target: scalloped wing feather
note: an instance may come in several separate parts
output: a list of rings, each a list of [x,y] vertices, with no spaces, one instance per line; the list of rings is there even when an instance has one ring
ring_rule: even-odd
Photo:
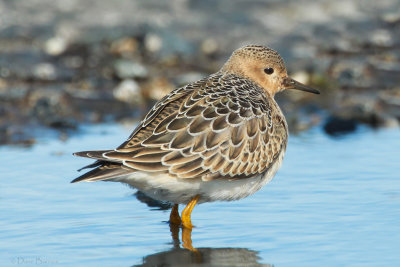
[[[284,118],[276,102],[259,87],[248,80],[232,75],[215,74],[208,78],[176,90],[172,92],[157,103],[131,135],[128,140],[115,150],[109,151],[102,151],[101,157],[91,157],[108,161],[122,162],[124,166],[140,171],[157,172],[166,172],[175,177],[187,179],[200,177],[204,180],[221,178],[234,179],[249,177],[260,174],[266,171],[286,148],[287,140],[287,126]]]

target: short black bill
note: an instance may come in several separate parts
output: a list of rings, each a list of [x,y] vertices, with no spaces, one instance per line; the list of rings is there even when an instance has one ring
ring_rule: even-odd
[[[284,79],[283,84],[286,90],[287,89],[292,89],[299,90],[316,94],[320,94],[321,93],[317,90],[307,86],[289,77],[288,77]]]

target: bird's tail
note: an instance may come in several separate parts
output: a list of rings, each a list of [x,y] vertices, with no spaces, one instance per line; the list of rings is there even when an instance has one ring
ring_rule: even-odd
[[[100,166],[86,173],[71,181],[71,183],[74,183],[84,181],[90,182],[99,181],[104,181],[111,180],[115,178],[120,177],[126,174],[131,173],[132,173],[133,170],[125,167],[121,164],[111,163],[106,162],[103,166]]]
[[[98,160],[91,164],[80,169],[81,170],[87,168],[96,168],[88,172],[70,182],[73,183],[84,181],[90,182],[97,181],[105,181],[113,179],[129,173],[132,173],[134,170],[123,165],[121,160],[114,160],[104,157],[104,153],[110,150],[105,150],[101,151],[89,151],[77,152],[73,154],[76,156],[86,157]]]

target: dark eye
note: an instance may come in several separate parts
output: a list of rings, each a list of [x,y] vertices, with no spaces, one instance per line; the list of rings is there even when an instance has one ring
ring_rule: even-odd
[[[271,75],[274,71],[274,69],[272,68],[268,68],[264,69],[264,72],[269,75]]]

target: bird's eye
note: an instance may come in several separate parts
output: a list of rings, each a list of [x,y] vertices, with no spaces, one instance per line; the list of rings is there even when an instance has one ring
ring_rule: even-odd
[[[264,72],[269,75],[271,75],[274,71],[274,69],[272,68],[268,68],[264,69]]]

